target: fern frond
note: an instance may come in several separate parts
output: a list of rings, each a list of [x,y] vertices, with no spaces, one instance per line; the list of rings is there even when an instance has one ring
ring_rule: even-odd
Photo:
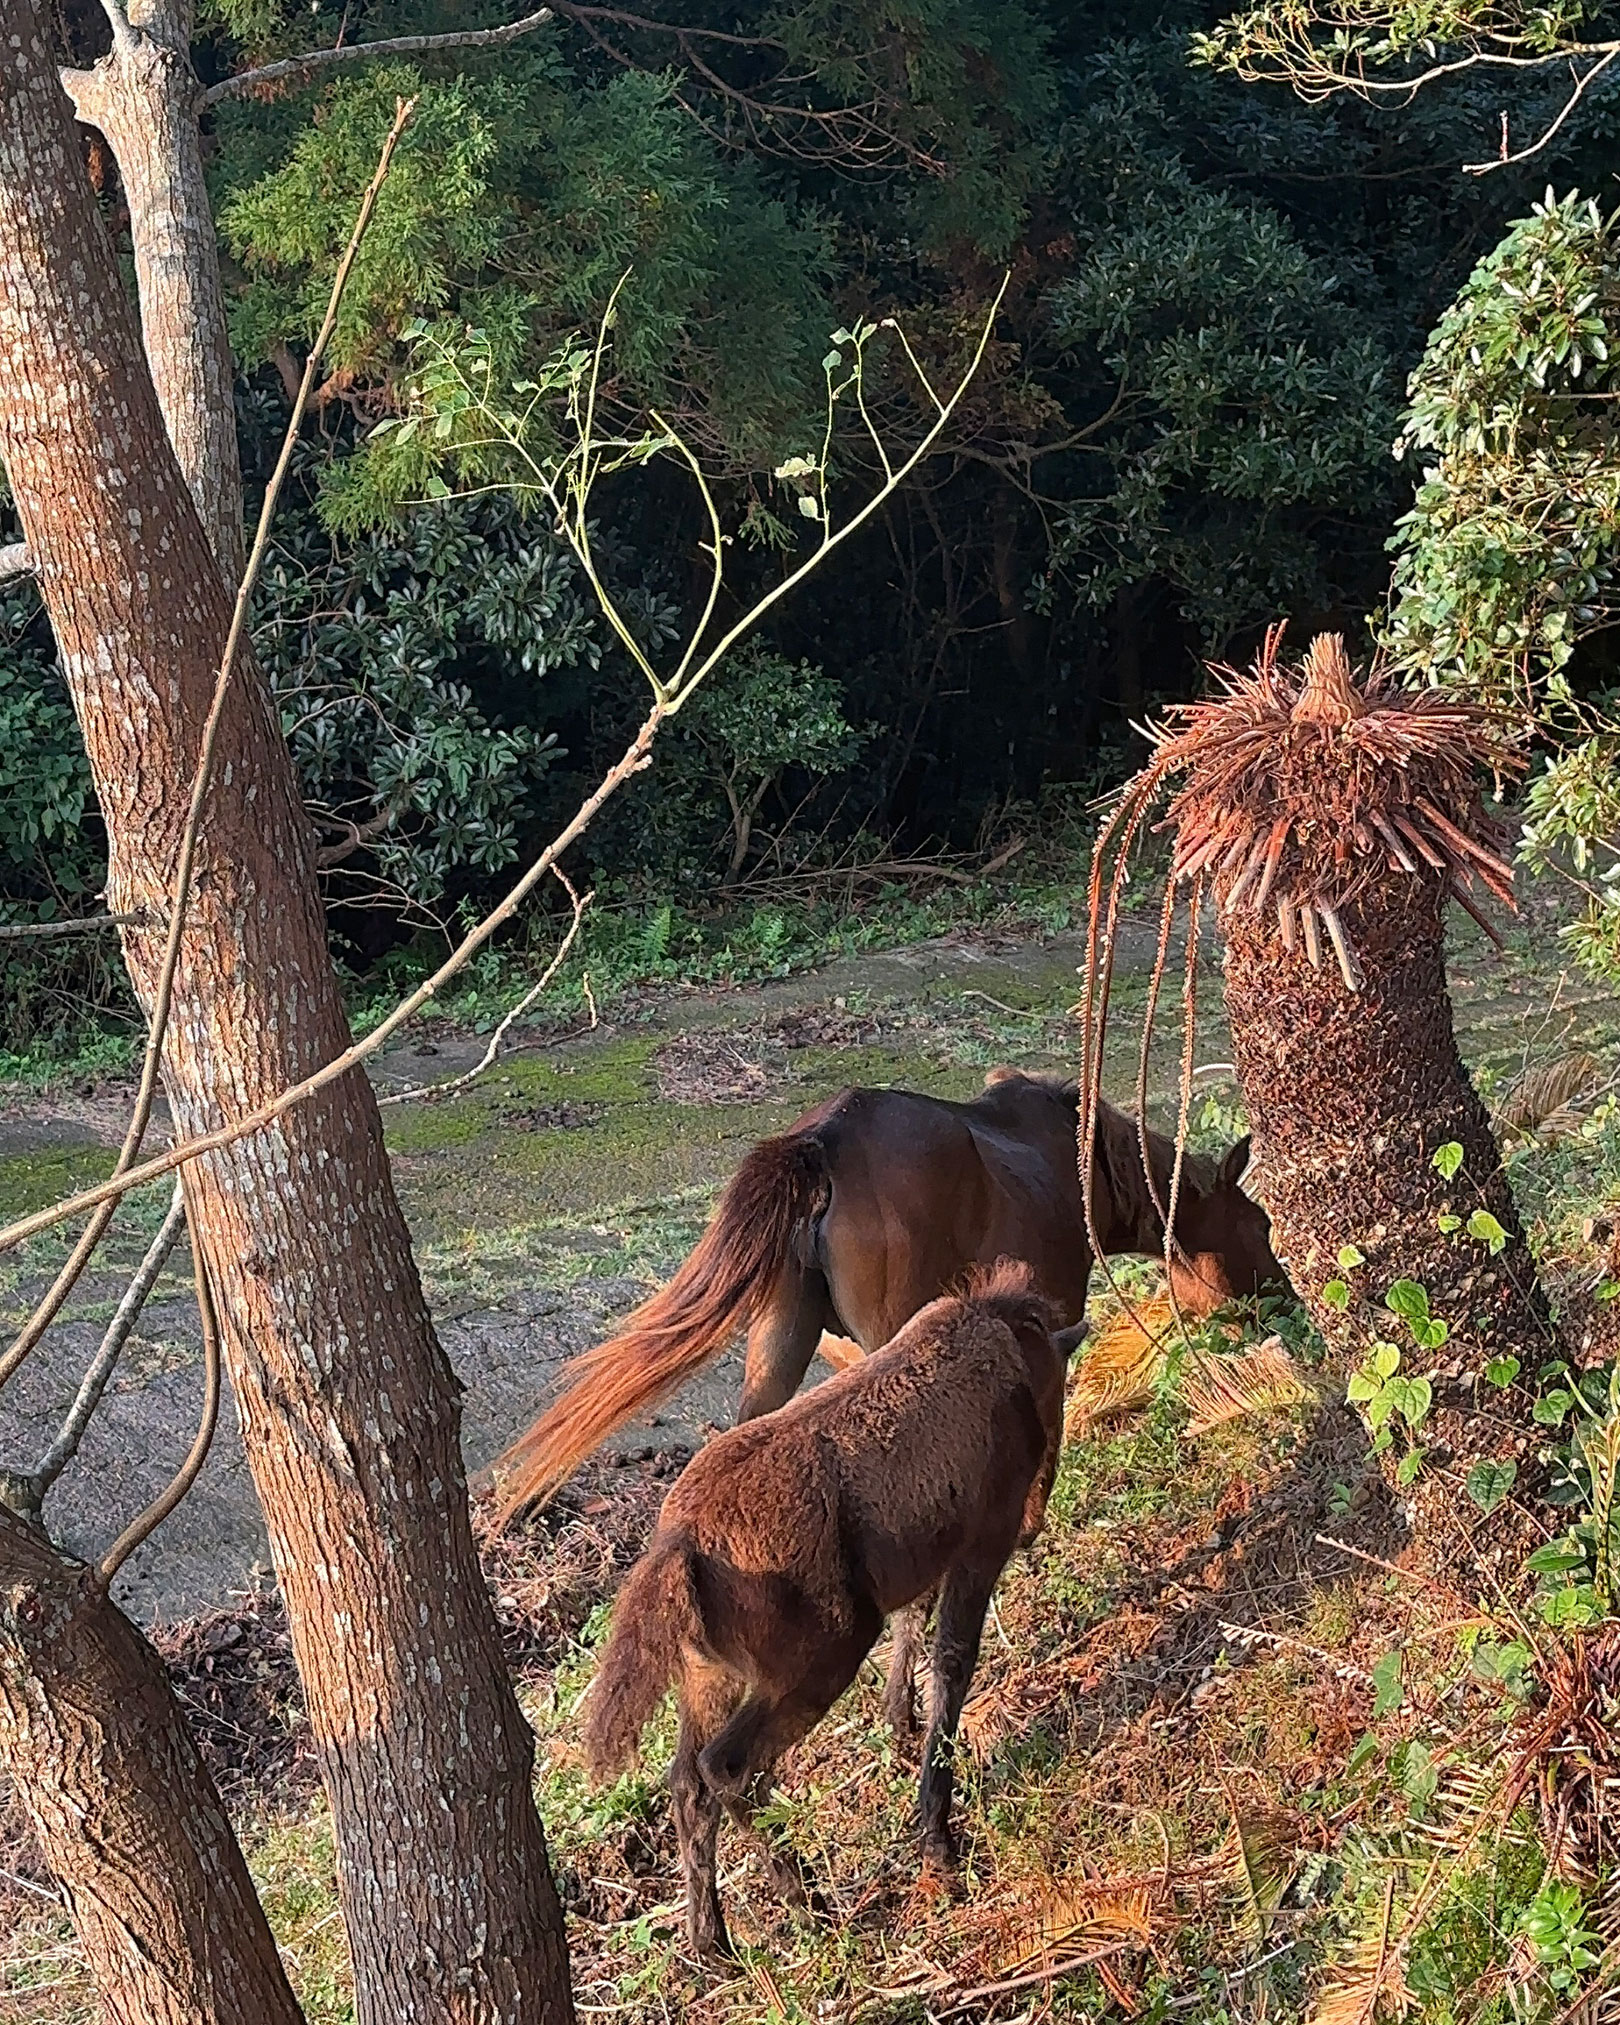
[[[1376,2020],[1400,2019],[1413,2008],[1417,2000],[1406,1983],[1404,1953],[1409,1932],[1398,1932],[1395,1917],[1396,1878],[1388,1879],[1375,1926],[1332,1971],[1319,1989],[1309,2025],[1373,2025]]]

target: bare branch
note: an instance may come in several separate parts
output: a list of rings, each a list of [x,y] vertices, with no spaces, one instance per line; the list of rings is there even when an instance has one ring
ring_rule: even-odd
[[[377,169],[363,198],[349,243],[337,273],[326,316],[307,362],[302,385],[287,426],[281,453],[265,494],[256,537],[239,586],[209,713],[204,725],[179,853],[165,950],[157,984],[134,1111],[114,1168],[114,1176],[133,1172],[155,1102],[162,1049],[189,902],[194,859],[221,720],[247,623],[248,603],[266,552],[275,505],[296,447],[299,429],[321,354],[333,331],[341,298],[396,145],[416,101],[398,101],[394,124],[383,146]],[[118,1194],[112,1194],[96,1210],[56,1279],[13,1344],[0,1358],[0,1387],[4,1386],[43,1337],[70,1294],[116,1213]]]
[[[17,542],[0,547],[0,584],[19,576],[32,575],[35,570],[35,561],[27,542]]]
[[[361,824],[347,818],[337,818],[333,826],[346,832],[343,842],[319,849],[316,854],[316,870],[325,871],[338,866],[364,846],[387,832],[397,819],[398,810],[390,804]]]
[[[403,1000],[366,1036],[309,1076],[222,1127],[184,1141],[96,1186],[0,1228],[0,1253],[29,1238],[260,1131],[354,1069],[373,1054],[431,1000],[518,911],[536,886],[620,786],[649,764],[653,741],[662,723],[688,699],[739,640],[819,566],[827,555],[873,518],[934,448],[982,362],[1011,276],[1003,279],[966,369],[924,436],[895,468],[894,475],[834,532],[745,611],[684,677],[678,693],[653,676],[654,704],[629,745],[564,827],[491,912],[467,934],[434,973]],[[587,561],[587,573],[602,609],[622,623],[608,591]],[[583,447],[588,468],[597,446],[588,439]],[[8,1373],[0,1360],[0,1384]]]
[[[188,1217],[195,1284],[204,1348],[204,1400],[198,1432],[186,1457],[165,1491],[129,1525],[108,1550],[94,1571],[94,1581],[105,1592],[122,1564],[181,1503],[196,1481],[207,1455],[217,1423],[221,1384],[221,1359],[217,1311],[202,1252],[198,1218]]]
[[[358,44],[336,46],[277,61],[243,72],[206,89],[198,100],[199,111],[269,85],[304,76],[336,64],[379,57],[428,54],[447,49],[487,48],[507,44],[553,21],[553,10],[548,6],[509,24],[485,29],[399,37]]]
[[[540,979],[507,1014],[495,1029],[483,1056],[474,1067],[454,1077],[436,1084],[416,1086],[378,1097],[379,1108],[425,1097],[441,1097],[469,1085],[496,1061],[504,1037],[516,1021],[544,992],[564,962],[581,926],[584,913],[595,895],[589,892],[582,898],[560,867],[553,865],[551,869],[568,894],[573,910],[572,920],[560,945]]]
[[[0,927],[0,941],[57,939],[125,926],[150,926],[149,917],[143,913],[109,913],[41,923],[6,924]]]
[[[120,0],[101,0],[102,9],[108,20],[112,33],[115,50],[121,54],[130,50],[134,43],[134,36],[129,19]]]
[[[180,1235],[186,1214],[183,1187],[176,1183],[169,1212],[123,1296],[58,1433],[35,1468],[33,1478],[40,1501],[77,1451],[126,1343]]]
[[[1496,159],[1464,165],[1464,172],[1473,175],[1482,175],[1496,169],[1528,160],[1547,146],[1569,118],[1590,84],[1620,53],[1620,47],[1613,47],[1577,79],[1574,90],[1558,114],[1533,144],[1512,154],[1505,152],[1507,114],[1503,115],[1504,137],[1504,152]]]

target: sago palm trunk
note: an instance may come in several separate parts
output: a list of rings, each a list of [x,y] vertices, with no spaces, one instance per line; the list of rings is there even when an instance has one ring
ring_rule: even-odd
[[[1501,727],[1488,713],[1436,691],[1405,691],[1380,669],[1358,683],[1338,637],[1319,637],[1295,672],[1278,666],[1279,628],[1248,676],[1223,670],[1225,694],[1180,709],[1124,803],[1139,816],[1168,780],[1180,778],[1169,812],[1177,843],[1172,876],[1213,897],[1225,943],[1225,989],[1234,1060],[1253,1129],[1274,1247],[1326,1341],[1432,1565],[1464,1579],[1478,1562],[1512,1554],[1527,1533],[1540,1444],[1530,1385],[1558,1344],[1484,1109],[1458,1054],[1445,972],[1444,926],[1453,899],[1483,919],[1474,894],[1513,904],[1501,829],[1481,802],[1481,774],[1516,765]]]

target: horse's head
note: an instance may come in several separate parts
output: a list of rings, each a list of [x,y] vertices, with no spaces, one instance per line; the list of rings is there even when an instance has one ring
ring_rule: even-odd
[[[1271,1247],[1269,1218],[1263,1207],[1244,1192],[1240,1184],[1250,1161],[1251,1141],[1247,1135],[1225,1154],[1208,1188],[1184,1185],[1177,1207],[1175,1235],[1180,1256],[1172,1256],[1170,1275],[1173,1294],[1182,1308],[1196,1315],[1209,1314],[1229,1299],[1254,1297],[1268,1285],[1284,1283],[1285,1275]]]

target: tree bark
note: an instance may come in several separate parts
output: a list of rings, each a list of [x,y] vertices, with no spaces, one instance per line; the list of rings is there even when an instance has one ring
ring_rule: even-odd
[[[1443,889],[1437,879],[1396,875],[1343,908],[1343,925],[1360,962],[1361,989],[1349,991],[1329,949],[1317,969],[1300,946],[1287,950],[1269,912],[1226,915],[1225,993],[1235,1063],[1251,1121],[1275,1250],[1346,1375],[1379,1337],[1398,1344],[1404,1374],[1428,1377],[1435,1391],[1433,1413],[1416,1431],[1429,1456],[1412,1486],[1400,1488],[1416,1529],[1441,1542],[1454,1566],[1504,1534],[1502,1514],[1488,1521],[1466,1494],[1467,1470],[1478,1461],[1515,1463],[1519,1496],[1533,1492],[1531,1394],[1522,1383],[1496,1387],[1484,1375],[1490,1361],[1514,1357],[1528,1380],[1558,1345],[1485,1110],[1457,1051],[1445,966]],[[1445,1345],[1422,1351],[1383,1300],[1398,1278],[1422,1284],[1433,1316],[1448,1324]],[[1467,1219],[1479,1209],[1496,1218],[1508,1240],[1499,1254],[1466,1232]],[[1433,1164],[1437,1149],[1452,1142],[1463,1148],[1463,1165],[1450,1181]],[[1323,1297],[1335,1280],[1347,1288],[1346,1306]],[[1351,1245],[1366,1264],[1341,1267],[1339,1253]]]
[[[458,1436],[458,1390],[432,1330],[388,1168],[374,1095],[356,1072],[269,1128],[197,1163],[191,1199],[224,1320],[225,1351],[334,1815],[360,2025],[442,2020],[559,2025],[573,2017],[561,1920],[532,1793],[532,1738],[515,1703],[473,1543]],[[230,607],[172,452],[102,222],[92,202],[35,0],[0,0],[0,442],[82,727],[109,836],[111,909],[162,922]],[[187,1136],[226,1123],[337,1055],[349,1039],[315,886],[314,841],[264,681],[245,656],[226,706],[163,1058],[176,1133]],[[137,994],[150,1007],[163,932],[129,928],[124,952]]]
[[[41,1533],[0,1506],[0,1753],[23,1796],[45,1857],[64,1887],[111,2025],[302,2025],[295,2000],[231,1827],[156,1653],[90,1579],[90,1570],[55,1551]]]
[[[215,230],[207,194],[197,107],[202,93],[191,62],[192,6],[185,0],[137,0],[108,54],[89,71],[69,70],[61,75],[81,121],[100,130],[116,158],[130,215],[144,349],[171,443],[224,580],[234,592],[244,565],[242,484],[233,395],[234,376]]]

